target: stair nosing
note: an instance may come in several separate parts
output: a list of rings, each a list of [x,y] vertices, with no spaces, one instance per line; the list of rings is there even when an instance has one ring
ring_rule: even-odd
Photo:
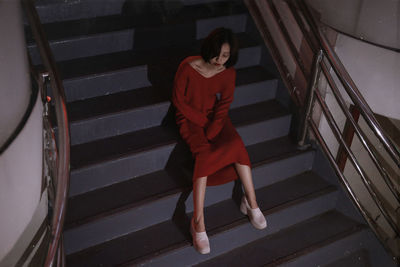
[[[95,120],[101,118],[106,118],[110,116],[113,116],[126,113],[127,112],[142,109],[144,108],[159,107],[167,104],[171,102],[168,100],[161,100],[151,104],[123,109],[116,111],[106,113],[97,115],[94,115],[89,117],[73,120],[71,120],[70,124],[79,124],[83,123],[87,121]]]
[[[88,169],[97,165],[101,165],[114,159],[116,159],[123,158],[142,153],[146,151],[148,151],[162,147],[171,145],[177,143],[177,139],[175,138],[173,139],[155,144],[150,145],[143,148],[139,148],[134,150],[118,154],[119,155],[112,155],[104,158],[100,160],[76,167],[71,168],[71,173],[83,170]]]

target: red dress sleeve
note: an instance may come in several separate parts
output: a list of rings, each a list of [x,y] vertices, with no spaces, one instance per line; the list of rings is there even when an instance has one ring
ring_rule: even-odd
[[[182,63],[179,67],[175,76],[174,83],[172,98],[173,105],[183,114],[183,116],[192,122],[200,126],[200,127],[204,127],[209,121],[206,115],[188,105],[185,100],[185,92],[187,87],[189,75],[187,69],[188,66],[185,66],[186,63]]]
[[[209,125],[206,130],[206,136],[208,140],[214,139],[219,133],[224,125],[224,122],[228,114],[229,108],[234,98],[234,93],[236,77],[236,72],[233,68],[232,75],[227,79],[226,84],[224,88],[221,93],[221,98],[216,105],[214,109],[214,115],[213,119]]]

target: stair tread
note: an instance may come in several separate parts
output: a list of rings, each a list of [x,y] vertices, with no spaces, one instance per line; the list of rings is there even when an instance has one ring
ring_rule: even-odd
[[[58,40],[62,40],[84,36],[124,30],[139,27],[160,27],[173,24],[187,24],[193,22],[198,19],[204,19],[219,16],[223,16],[241,14],[246,11],[244,5],[239,2],[234,3],[230,1],[217,3],[201,4],[190,6],[184,6],[172,16],[163,18],[159,13],[151,12],[146,16],[140,16],[125,14],[121,14],[82,19],[48,23],[43,25],[47,36],[50,41]],[[32,46],[33,39],[30,31],[26,30],[27,42]]]
[[[71,169],[81,168],[91,164],[98,163],[116,156],[126,155],[128,153],[133,153],[162,145],[174,143],[178,137],[176,131],[168,127],[161,126],[158,126],[142,130],[126,134],[103,139],[87,143],[71,146]],[[277,100],[269,100],[267,101],[258,103],[230,110],[229,116],[236,127],[245,124],[259,122],[290,114]]]
[[[64,229],[68,229],[72,227],[95,219],[100,216],[117,212],[120,209],[128,205],[137,204],[144,200],[148,199],[154,196],[161,197],[167,193],[170,194],[189,186],[189,180],[182,179],[179,175],[177,171],[165,170],[158,171],[108,186],[103,188],[88,192],[84,194],[69,198],[68,203],[68,208]]]
[[[67,105],[69,118],[72,123],[78,121],[86,119],[93,118],[104,115],[125,111],[157,104],[164,102],[168,102],[171,94],[172,83],[162,86],[154,86],[130,90],[114,94],[96,97],[72,102]],[[237,77],[236,84],[237,86],[269,80],[274,78],[273,76],[260,66],[255,66],[251,67],[243,68],[237,70]]]
[[[194,265],[200,267],[205,266],[209,267],[216,266],[254,266],[267,265],[276,266],[273,264],[281,263],[284,261],[322,246],[329,240],[336,239],[353,233],[363,228],[359,223],[345,216],[337,211],[332,210],[315,217],[272,235],[255,241],[224,254],[196,265]]]
[[[199,50],[202,40],[195,40],[192,45],[185,44],[181,45],[174,45],[146,51],[138,51],[130,50],[74,59],[58,62],[58,66],[63,79],[70,79],[93,75],[99,75],[103,73],[107,73],[124,69],[143,66],[148,66],[148,68],[157,68],[163,70],[164,74],[171,70],[175,70],[180,62],[188,55],[194,54]],[[239,44],[239,48],[249,47],[258,45],[247,33],[238,33],[236,34]]]
[[[127,235],[86,249],[67,256],[67,260],[68,264],[79,266],[84,266],[101,264],[120,264],[128,261],[146,257],[158,255],[164,251],[186,246],[190,244],[190,239],[188,231],[190,213],[186,219],[183,219],[177,215],[181,219],[170,220]],[[336,188],[314,173],[310,172],[304,173],[256,190],[259,205],[261,210],[266,214],[272,213],[278,209],[303,201],[307,198],[334,191]],[[248,222],[247,217],[241,214],[234,200],[229,199],[205,208],[206,227],[209,237],[217,234],[222,231],[229,229]]]
[[[165,195],[180,192],[185,189],[191,187],[191,178],[181,172],[183,170],[176,170],[171,168],[151,173],[125,181],[69,198],[65,229],[88,222],[96,219],[96,218],[117,212],[123,207],[128,208],[152,197],[161,197]],[[256,166],[264,162],[277,160],[283,157],[287,157],[295,153],[301,153],[288,137],[280,138],[249,146],[247,148],[253,166]]]

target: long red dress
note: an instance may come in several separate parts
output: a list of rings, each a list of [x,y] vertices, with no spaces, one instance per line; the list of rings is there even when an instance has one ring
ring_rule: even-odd
[[[201,57],[199,56],[191,56],[183,60],[178,68],[174,81],[172,101],[176,109],[176,120],[181,136],[189,146],[192,153],[195,159],[195,164],[193,176],[193,181],[198,178],[207,176],[207,186],[220,185],[234,180],[238,178],[237,174],[234,167],[235,162],[245,165],[251,166],[248,154],[240,137],[232,124],[228,114],[229,107],[233,100],[236,76],[236,70],[232,67],[224,70],[208,79],[196,71],[189,63]]]

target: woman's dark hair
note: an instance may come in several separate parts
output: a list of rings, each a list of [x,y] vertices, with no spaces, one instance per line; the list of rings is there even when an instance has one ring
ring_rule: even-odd
[[[231,30],[226,28],[221,27],[214,30],[209,34],[203,42],[201,49],[201,56],[205,62],[210,62],[211,59],[220,55],[221,48],[224,43],[228,43],[230,47],[230,56],[224,66],[228,68],[232,66],[237,62],[238,56],[238,47],[237,40],[235,36]]]

